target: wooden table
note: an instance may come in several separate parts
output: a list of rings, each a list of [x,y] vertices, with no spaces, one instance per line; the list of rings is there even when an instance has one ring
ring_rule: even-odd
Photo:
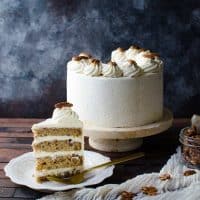
[[[45,195],[45,193],[38,192],[33,190],[26,187],[20,186],[13,183],[5,176],[3,169],[5,165],[9,162],[9,160],[26,152],[31,151],[32,133],[30,128],[32,124],[41,121],[41,119],[0,119],[0,200],[12,200],[27,199],[29,200],[41,197]],[[179,143],[178,140],[180,129],[188,125],[191,122],[187,119],[175,119],[173,125],[174,126],[167,131],[159,135],[149,137],[144,139],[144,143],[141,149],[137,151],[145,151],[146,156],[143,158],[128,162],[124,164],[117,165],[114,171],[114,175],[98,185],[102,185],[112,183],[120,183],[135,176],[139,174],[153,172],[158,172],[165,163],[169,158],[172,153],[174,153]],[[108,153],[100,152],[112,158],[123,156],[134,152],[120,153]],[[89,148],[87,137],[85,149],[92,150],[91,146]]]

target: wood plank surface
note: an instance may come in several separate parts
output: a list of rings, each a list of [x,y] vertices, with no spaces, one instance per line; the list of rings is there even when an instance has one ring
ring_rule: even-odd
[[[32,135],[31,128],[32,124],[37,123],[43,119],[0,119],[0,200],[13,200],[26,199],[30,200],[38,198],[43,196],[46,194],[12,183],[9,178],[5,176],[3,169],[8,162],[12,159],[26,152],[31,151]],[[139,174],[153,172],[158,172],[165,163],[169,158],[171,154],[175,152],[176,149],[179,144],[178,140],[180,129],[190,124],[190,120],[186,119],[175,119],[171,128],[163,133],[158,135],[145,138],[143,146],[135,152],[140,151],[145,151],[145,157],[137,160],[130,161],[124,164],[117,165],[114,171],[114,175],[105,180],[101,183],[95,186],[90,187],[95,187],[101,185],[113,183],[120,183],[134,177]],[[112,158],[115,158],[127,155],[133,153],[133,152],[118,153],[100,152],[101,153]],[[91,148],[88,144],[88,140],[86,137],[85,142],[85,149],[90,150],[95,150]]]

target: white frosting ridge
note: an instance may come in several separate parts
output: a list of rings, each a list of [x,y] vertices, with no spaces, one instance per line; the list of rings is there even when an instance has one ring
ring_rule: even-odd
[[[86,75],[91,76],[100,76],[102,72],[102,64],[99,60],[93,59],[91,59],[89,64],[85,66],[83,73]]]
[[[163,63],[160,59],[157,54],[153,53],[149,50],[144,49],[136,46],[132,46],[125,50],[119,47],[111,53],[111,61],[117,63],[117,67],[114,68],[113,66],[109,67],[108,65],[104,64],[102,64],[99,60],[95,59],[93,59],[91,55],[84,53],[79,54],[79,56],[73,57],[72,60],[68,64],[69,71],[73,71],[76,73],[78,73],[93,77],[96,77],[101,76],[115,78],[123,76],[128,77],[136,77],[148,73],[157,73],[161,70]],[[137,64],[137,66],[133,65],[127,64],[129,60],[134,60]],[[120,68],[123,72],[122,74],[121,71],[117,68]],[[139,66],[140,68],[136,67]],[[139,69],[141,68],[142,70]]]
[[[150,53],[145,51],[140,53],[136,56],[136,58],[135,59],[139,67],[140,66],[142,68],[145,73],[155,73],[159,71],[160,70],[160,66],[161,62],[158,58],[157,56],[152,53]]]
[[[125,50],[121,48],[117,48],[116,50],[112,51],[111,56],[111,60],[112,62],[116,62],[118,66],[119,64],[119,66],[123,65],[124,62],[127,61],[126,55],[125,54]]]
[[[67,67],[70,71],[73,71],[77,73],[83,73],[84,67],[88,65],[89,61],[89,58],[85,56],[81,55],[83,56],[78,55],[80,56],[76,56],[72,57],[72,60],[68,62]]]
[[[83,150],[79,150],[77,151],[62,151],[52,152],[38,151],[34,152],[34,154],[36,158],[49,157],[55,158],[56,157],[63,156],[74,155],[83,156],[84,153]]]
[[[39,177],[50,175],[56,175],[64,173],[63,174],[66,172],[71,172],[79,170],[82,171],[83,169],[83,165],[79,166],[73,167],[60,168],[56,169],[44,170],[39,170],[41,171],[36,170],[35,173],[36,176]]]
[[[60,108],[55,108],[53,112],[52,118],[50,118],[44,121],[37,124],[34,124],[32,128],[34,131],[34,129],[45,128],[82,128],[83,124],[82,123],[79,119],[78,115],[70,108],[72,107],[62,107]]]
[[[124,63],[123,67],[121,67],[121,68],[123,72],[124,76],[129,77],[136,77],[142,75],[143,71],[140,67],[139,68],[136,62],[132,60],[128,60],[128,61]]]
[[[44,136],[42,137],[35,137],[34,140],[33,144],[38,144],[42,142],[49,141],[56,141],[54,140],[60,141],[67,140],[71,140],[71,142],[79,142],[81,143],[83,141],[82,136],[80,137],[64,136]]]
[[[126,50],[125,54],[127,59],[130,60],[135,60],[135,57],[143,50],[139,47],[135,46],[130,46],[132,47],[128,47],[130,48]]]
[[[123,76],[123,72],[121,70],[117,65],[117,64],[113,62],[109,62],[108,64],[104,64],[103,66],[102,73],[104,77],[110,77],[115,78]]]

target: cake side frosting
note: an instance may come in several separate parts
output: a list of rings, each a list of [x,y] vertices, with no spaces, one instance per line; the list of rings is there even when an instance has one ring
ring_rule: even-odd
[[[158,120],[162,117],[163,107],[163,81],[162,70],[158,73],[150,73],[143,76],[133,77],[120,77],[116,78],[100,77],[95,78],[86,76],[69,71],[68,70],[67,79],[67,99],[74,103],[74,110],[78,113],[81,120],[88,124],[90,124],[105,127],[131,127],[144,125]]]

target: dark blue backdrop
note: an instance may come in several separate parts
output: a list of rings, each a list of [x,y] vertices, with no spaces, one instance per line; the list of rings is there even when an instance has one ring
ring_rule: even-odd
[[[82,51],[88,52],[105,61],[109,59],[111,51],[119,46],[126,48],[133,43],[160,53],[165,63],[164,77],[165,79],[165,105],[174,111],[176,117],[189,117],[194,113],[200,113],[200,60],[199,56],[200,42],[200,1],[198,0],[121,0],[23,0],[0,0],[0,89],[0,117],[46,117],[51,114],[54,103],[65,99],[66,95],[65,83],[66,75],[66,63],[72,55],[76,54]]]

